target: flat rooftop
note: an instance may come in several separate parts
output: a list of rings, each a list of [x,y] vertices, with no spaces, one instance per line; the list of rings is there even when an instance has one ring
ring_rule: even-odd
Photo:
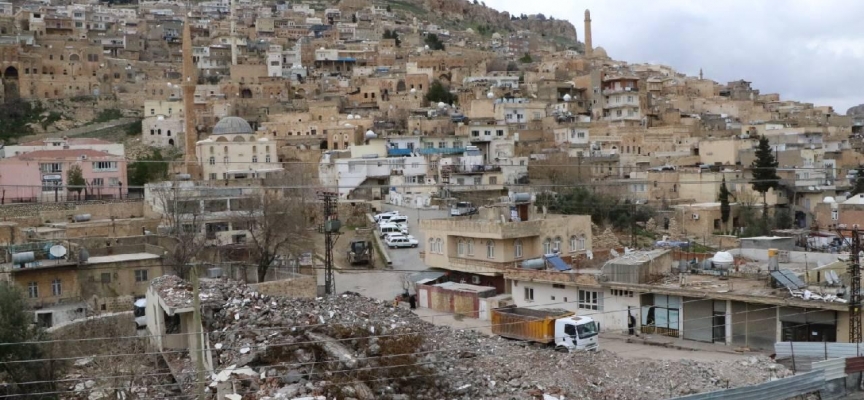
[[[148,253],[131,253],[129,254],[122,254],[102,256],[98,256],[90,257],[87,262],[89,264],[94,264],[107,263],[129,261],[136,261],[140,260],[157,259],[162,257],[156,254]]]
[[[184,280],[175,275],[163,275],[152,280],[150,285],[157,293],[161,301],[164,305],[173,309],[191,309],[194,301],[192,283]],[[225,298],[216,281],[204,279],[199,280],[200,287],[199,296],[202,305],[209,304],[221,304]]]

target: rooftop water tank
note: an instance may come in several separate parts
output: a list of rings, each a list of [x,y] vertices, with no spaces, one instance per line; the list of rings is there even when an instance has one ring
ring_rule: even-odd
[[[73,216],[73,221],[76,222],[83,222],[90,221],[92,217],[91,214],[78,214]]]
[[[12,254],[12,263],[15,265],[24,264],[35,261],[35,253],[31,251],[32,252],[26,252],[16,253]]]

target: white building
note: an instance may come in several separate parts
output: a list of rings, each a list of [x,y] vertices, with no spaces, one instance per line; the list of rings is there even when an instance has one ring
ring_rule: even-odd
[[[182,137],[184,127],[184,119],[179,115],[171,116],[158,115],[146,117],[142,121],[142,140],[147,146],[162,147],[183,147],[184,141]]]
[[[282,171],[282,166],[278,162],[276,143],[270,141],[266,138],[257,136],[247,121],[238,117],[225,117],[214,126],[212,136],[196,143],[196,154],[203,168],[203,180],[260,178],[265,177],[267,173]]]

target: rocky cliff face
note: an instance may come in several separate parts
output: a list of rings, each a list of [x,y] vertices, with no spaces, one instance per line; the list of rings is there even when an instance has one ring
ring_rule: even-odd
[[[846,113],[847,116],[864,116],[864,104],[860,104],[860,105],[855,106],[848,109]]]
[[[507,11],[502,12],[480,5],[476,5],[464,0],[411,0],[419,6],[446,21],[455,21],[467,24],[487,25],[492,27],[497,31],[506,31],[529,30],[535,33],[549,38],[558,37],[565,38],[569,45],[575,45],[577,41],[577,33],[575,27],[569,22],[565,20],[554,20],[546,19],[542,20],[534,18],[511,20],[511,16]]]

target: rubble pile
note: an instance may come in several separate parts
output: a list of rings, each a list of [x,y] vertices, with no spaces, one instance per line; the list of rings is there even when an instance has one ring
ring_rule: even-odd
[[[754,384],[789,375],[789,371],[767,358],[756,357],[736,362],[655,361],[623,359],[610,352],[582,353],[564,353],[536,345],[426,323],[406,309],[350,293],[319,299],[288,299],[263,296],[242,285],[220,290],[225,296],[222,305],[210,311],[205,323],[213,353],[215,372],[208,382],[211,393],[258,399],[289,399],[320,396],[342,399],[524,399],[563,396],[567,398],[656,399]]]

